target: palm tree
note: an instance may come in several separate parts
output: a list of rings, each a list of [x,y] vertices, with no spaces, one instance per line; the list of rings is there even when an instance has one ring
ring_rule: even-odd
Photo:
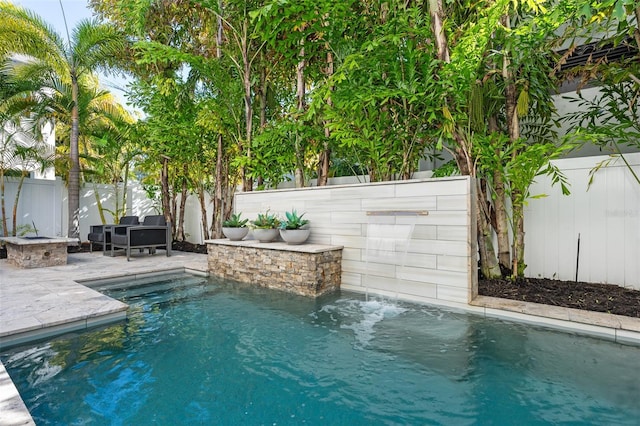
[[[82,76],[108,66],[111,59],[124,48],[125,40],[113,27],[90,20],[83,20],[75,28],[70,37],[67,33],[67,42],[50,26],[34,13],[0,0],[0,21],[4,23],[0,29],[0,57],[9,57],[9,55],[25,55],[29,58],[22,67],[29,67],[34,74],[54,76],[71,88],[71,103],[68,107],[70,114],[69,157],[70,165],[68,176],[69,210],[68,236],[76,239],[79,235],[79,192],[80,186],[79,137],[79,108],[80,86],[78,82]]]
[[[0,72],[0,210],[2,218],[0,225],[3,236],[9,236],[5,203],[5,178],[6,174],[19,175],[19,180],[13,208],[12,235],[16,236],[17,226],[17,207],[24,180],[30,171],[37,168],[44,169],[53,163],[53,151],[44,141],[40,131],[43,123],[36,119],[27,117],[22,107],[24,104],[23,97],[18,95],[28,88],[34,88],[26,81],[21,81],[17,84],[13,84],[4,73]]]

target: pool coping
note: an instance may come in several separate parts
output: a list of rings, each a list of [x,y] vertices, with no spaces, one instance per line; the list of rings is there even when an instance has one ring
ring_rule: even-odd
[[[619,343],[640,346],[640,318],[570,308],[484,296],[477,296],[469,305],[480,308],[483,314],[488,317],[495,317],[524,322],[600,338],[613,341]]]

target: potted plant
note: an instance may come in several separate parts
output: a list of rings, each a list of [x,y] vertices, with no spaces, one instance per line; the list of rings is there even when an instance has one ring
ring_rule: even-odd
[[[232,214],[229,219],[223,221],[223,226],[222,230],[224,235],[229,239],[233,241],[239,241],[243,239],[247,235],[249,230],[247,226],[248,219],[241,219],[241,212],[236,214]]]
[[[256,219],[250,222],[254,238],[264,243],[273,241],[278,235],[278,229],[280,225],[280,219],[274,214],[267,212],[263,213],[259,213]]]
[[[280,234],[282,239],[288,244],[294,245],[304,243],[308,238],[310,234],[310,229],[308,228],[309,220],[302,218],[305,213],[299,215],[295,209],[290,212],[285,212],[286,220],[282,221],[280,225]]]

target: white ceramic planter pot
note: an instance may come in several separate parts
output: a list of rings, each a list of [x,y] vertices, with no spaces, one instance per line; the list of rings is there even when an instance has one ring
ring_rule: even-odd
[[[310,229],[290,229],[292,230],[281,229],[280,232],[281,237],[287,244],[292,245],[296,245],[304,243],[308,238],[310,234]]]
[[[270,242],[274,240],[278,235],[278,229],[261,229],[257,228],[252,230],[253,237],[263,243]]]
[[[249,228],[245,227],[237,228],[239,227],[223,227],[222,229],[224,236],[233,241],[239,241],[243,239],[249,233]]]

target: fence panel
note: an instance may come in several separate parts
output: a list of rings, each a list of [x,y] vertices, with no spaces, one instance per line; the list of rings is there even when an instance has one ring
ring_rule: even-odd
[[[531,200],[525,210],[525,259],[527,276],[536,277],[558,278],[562,280],[574,280],[578,271],[578,281],[618,284],[640,289],[640,187],[626,166],[620,159],[597,172],[592,185],[588,186],[589,172],[600,162],[608,158],[604,156],[557,160],[553,162],[564,172],[571,184],[571,196],[562,196],[558,187],[552,189],[550,179],[540,176],[530,190],[532,194],[547,194],[546,198]],[[640,153],[625,155],[636,174],[640,175]],[[580,236],[580,252],[578,258],[578,236]]]

